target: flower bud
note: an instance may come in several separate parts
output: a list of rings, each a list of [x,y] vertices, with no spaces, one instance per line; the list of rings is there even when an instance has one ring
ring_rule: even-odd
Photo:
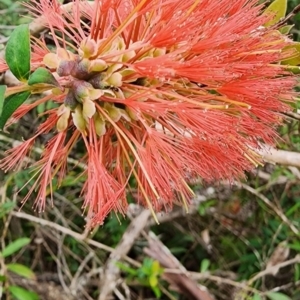
[[[75,61],[65,60],[61,60],[59,64],[57,70],[57,74],[60,76],[67,76],[71,74],[73,69],[74,69],[75,65]]]
[[[59,59],[64,60],[73,60],[75,59],[75,55],[69,51],[63,48],[57,48],[57,55]]]
[[[96,60],[92,60],[89,68],[89,72],[101,72],[107,69],[107,65],[105,61],[101,59],[94,59]]]
[[[122,85],[122,76],[119,72],[115,72],[117,73],[113,73],[107,80],[107,83],[111,86],[117,87],[121,87]]]
[[[117,109],[114,105],[107,103],[106,104],[105,102],[104,107],[106,110],[109,116],[114,122],[118,122],[120,120],[121,116],[121,114],[118,108]]]
[[[73,110],[77,107],[78,103],[78,101],[76,99],[72,90],[69,90],[69,91],[66,96],[64,100],[64,104],[65,106],[71,108],[69,109]]]
[[[94,122],[96,133],[99,136],[103,136],[106,132],[106,127],[105,122],[101,116],[97,113],[94,116]]]
[[[104,81],[104,79],[107,75],[107,74],[103,72],[103,73],[97,75],[91,78],[88,82],[96,89],[104,89],[109,87],[107,83],[107,82]]]
[[[131,75],[137,74],[135,73],[137,72],[133,69],[131,68],[128,68],[124,69],[118,72],[122,75],[123,81],[128,82],[132,82],[136,81],[136,77]],[[127,77],[128,75],[129,79],[123,77]]]
[[[112,65],[107,69],[107,74],[111,74],[115,72],[124,66],[122,65],[124,64],[116,63]]]
[[[66,107],[63,103],[58,110],[57,114],[59,115],[59,118],[56,125],[58,131],[61,132],[67,129],[70,115],[70,108]]]
[[[106,110],[111,119],[115,122],[117,122],[123,117],[126,121],[130,122],[131,120],[131,119],[125,110],[114,106],[114,105],[107,103],[106,104],[105,102],[104,107]]]
[[[81,42],[80,47],[78,51],[78,52],[81,57],[88,58],[97,54],[97,43],[92,39],[86,38]]]
[[[134,50],[130,50],[132,51],[129,51],[123,54],[122,59],[123,62],[127,62],[128,61],[136,55],[135,51]]]
[[[91,100],[95,100],[100,98],[104,93],[104,91],[99,89],[89,88],[88,87],[89,95],[89,99]]]
[[[123,118],[127,121],[130,122],[131,120],[131,119],[126,110],[119,108],[118,109],[120,113],[122,118]]]
[[[77,129],[82,132],[85,132],[86,126],[86,122],[84,118],[82,109],[80,105],[78,105],[75,110],[73,114],[72,112],[72,116],[73,122]]]
[[[76,61],[74,65],[74,67],[71,71],[71,75],[79,79],[83,79],[87,77],[89,75],[89,71],[90,65],[91,64],[89,59],[85,58],[84,58],[79,61]]]
[[[84,99],[83,106],[83,116],[89,118],[91,118],[96,112],[96,108],[95,104],[92,100],[86,99],[85,101]]]
[[[77,80],[73,82],[73,92],[76,99],[81,103],[86,99],[89,99],[89,89],[93,88],[93,86],[87,82],[81,80]]]
[[[166,49],[164,48],[156,48],[153,53],[153,57],[156,57],[161,56],[166,54]]]
[[[56,69],[58,66],[60,61],[57,55],[53,53],[48,53],[44,56],[43,60],[43,64],[44,62],[45,66],[51,69]]]
[[[133,110],[128,107],[125,108],[127,114],[131,120],[133,120],[137,121],[138,119],[137,115]]]

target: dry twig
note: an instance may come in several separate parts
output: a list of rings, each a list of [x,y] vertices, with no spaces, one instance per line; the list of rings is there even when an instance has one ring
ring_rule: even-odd
[[[52,228],[64,234],[71,236],[77,240],[96,247],[103,250],[110,252],[114,251],[114,249],[110,247],[98,242],[88,238],[86,238],[81,234],[71,230],[71,229],[62,226],[53,222],[40,218],[21,212],[12,212],[12,215],[18,218],[25,219],[43,226],[47,226]]]
[[[274,271],[292,264],[299,264],[300,262],[300,255],[298,254],[293,258],[289,260],[283,262],[267,268],[264,270],[260,272],[250,279],[247,284],[250,286],[257,280],[267,275],[273,275]]]
[[[292,232],[294,232],[298,237],[299,235],[299,230],[291,223],[283,212],[276,206],[265,196],[262,194],[258,192],[253,188],[246,184],[238,182],[235,182],[236,185],[248,191],[259,198],[269,207],[275,212],[282,221],[284,223],[290,228]]]
[[[289,151],[283,150],[278,150],[274,148],[269,147],[265,147],[265,148],[258,151],[259,154],[263,157],[264,161],[265,161],[276,164],[289,166],[300,167],[300,153],[296,152]]]
[[[180,291],[189,297],[189,299],[204,300],[213,300],[213,297],[209,293],[206,287],[198,284],[189,276],[189,274],[182,264],[176,259],[165,245],[161,242],[158,239],[154,234],[155,233],[150,232],[148,236],[149,247],[144,248],[144,252],[150,257],[156,260],[158,260],[163,267],[180,270],[181,273],[177,274],[166,273],[165,278],[173,284],[180,289]]]
[[[107,300],[115,289],[117,280],[119,276],[120,270],[116,265],[117,260],[118,261],[128,253],[134,243],[136,239],[148,224],[148,220],[152,213],[148,210],[143,210],[140,215],[133,219],[125,232],[122,237],[119,243],[115,249],[110,255],[103,271],[102,278],[100,286],[100,294],[97,300]]]

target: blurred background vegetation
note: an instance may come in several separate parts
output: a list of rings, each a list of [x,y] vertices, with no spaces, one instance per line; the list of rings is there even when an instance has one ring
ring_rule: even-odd
[[[83,183],[77,180],[77,167],[75,159],[71,163],[69,175],[63,182],[59,190],[54,190],[54,207],[49,202],[44,213],[38,214],[32,210],[32,201],[28,201],[20,210],[22,198],[26,195],[27,187],[17,193],[30,178],[31,174],[25,170],[17,170],[8,174],[0,173],[0,299],[40,300],[79,299],[208,299],[199,294],[199,286],[205,286],[216,299],[225,300],[279,300],[300,300],[300,171],[294,167],[268,164],[247,174],[248,180],[239,185],[224,185],[208,186],[196,181],[193,186],[196,196],[188,215],[178,207],[172,213],[159,215],[160,226],[151,220],[143,224],[141,209],[132,203],[127,218],[118,219],[113,213],[106,220],[104,225],[90,232],[84,230],[85,221],[81,211],[82,200],[80,193]],[[16,26],[30,21],[19,1],[0,0],[0,50],[4,48],[7,38]],[[10,130],[10,134],[0,133],[0,155],[23,138],[31,136],[37,125],[35,121],[37,114],[47,109],[41,105],[38,111],[24,117],[20,123]],[[295,106],[295,118],[288,118],[280,130],[279,148],[300,153],[299,114]],[[300,13],[290,21],[295,25],[291,32],[295,40],[300,41]],[[106,296],[101,296],[110,276],[112,276],[115,286]],[[300,0],[288,0],[289,12],[299,4]],[[32,151],[38,160],[40,151],[38,146]],[[45,141],[39,140],[41,148]]]

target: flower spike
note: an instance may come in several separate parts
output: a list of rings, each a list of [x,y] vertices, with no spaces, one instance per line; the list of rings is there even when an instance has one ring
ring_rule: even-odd
[[[28,155],[37,137],[50,132],[54,137],[46,144],[40,160],[33,167],[35,181],[24,202],[38,189],[35,205],[42,211],[45,206],[48,191],[52,192],[52,178],[57,177],[60,184],[67,171],[67,161],[80,140],[86,151],[80,161],[86,166],[81,175],[85,182],[82,192],[83,208],[87,212],[88,226],[100,225],[110,211],[125,213],[127,207],[126,192],[132,189],[136,200],[153,211],[170,210],[175,202],[187,206],[194,194],[188,184],[198,177],[208,182],[244,178],[245,172],[262,163],[258,151],[263,143],[274,144],[277,138],[276,127],[282,123],[281,113],[288,111],[296,95],[293,89],[297,83],[297,77],[279,62],[293,57],[293,41],[279,31],[276,25],[266,26],[275,16],[262,13],[263,6],[259,5],[258,0],[221,0],[217,1],[197,0],[115,0],[73,1],[67,9],[57,0],[32,0],[25,4],[34,17],[40,18],[52,37],[52,45],[32,37],[32,72],[38,68],[47,68],[60,88],[45,85],[38,91],[47,92],[47,96],[41,94],[40,100],[20,106],[9,121],[9,126],[40,103],[54,102],[51,109],[44,114],[48,115],[33,137],[7,152],[7,156],[0,161],[0,167],[7,171],[21,165],[21,161]],[[4,61],[0,59],[0,72],[8,68]]]

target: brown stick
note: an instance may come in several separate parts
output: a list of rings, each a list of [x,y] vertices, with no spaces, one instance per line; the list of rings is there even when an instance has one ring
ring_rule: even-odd
[[[198,284],[190,277],[187,271],[178,260],[174,257],[170,251],[154,234],[155,233],[150,232],[148,237],[149,247],[144,248],[144,252],[150,257],[160,262],[163,267],[173,269],[178,269],[183,272],[180,274],[173,273],[175,274],[168,273],[164,277],[174,285],[180,289],[180,291],[188,297],[188,299],[203,300],[213,300],[213,297],[209,293],[206,287]]]
[[[258,153],[262,156],[265,161],[281,165],[291,166],[300,167],[300,153],[282,150],[277,150],[273,148],[269,148],[267,147],[263,149],[258,151]]]
[[[300,4],[298,5],[285,17],[276,24],[276,27],[279,28],[287,23],[287,21],[291,19],[293,17],[298,13],[300,12]]]
[[[104,268],[100,285],[100,294],[97,300],[105,300],[109,299],[111,294],[115,290],[118,277],[119,277],[120,269],[116,266],[116,262],[120,260],[123,256],[127,255],[132,246],[137,238],[148,223],[148,220],[152,213],[148,210],[143,210],[140,215],[139,215],[134,219],[131,222],[119,243],[115,249],[110,255]]]

